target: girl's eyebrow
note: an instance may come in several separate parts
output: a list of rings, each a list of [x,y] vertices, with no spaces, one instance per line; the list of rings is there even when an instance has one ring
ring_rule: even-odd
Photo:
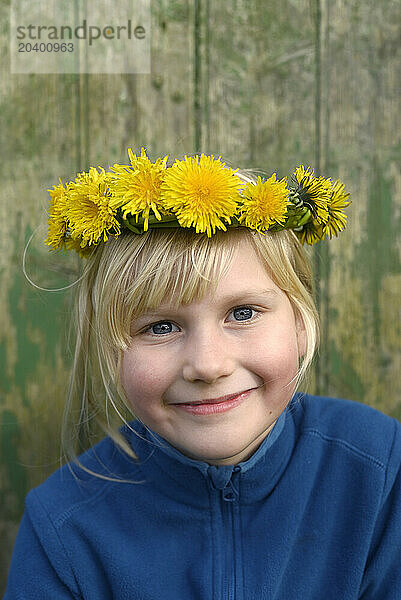
[[[264,289],[253,289],[249,290],[237,291],[233,294],[230,294],[221,298],[221,301],[224,303],[228,302],[229,303],[234,302],[241,301],[245,299],[250,299],[262,296],[265,296],[269,298],[275,298],[278,294],[276,290],[263,288]]]
[[[261,289],[245,290],[226,295],[219,298],[219,302],[221,305],[241,303],[251,300],[255,301],[259,297],[266,297],[266,299],[273,299],[278,296],[278,292],[274,289],[269,289],[263,288]],[[168,305],[162,305],[159,307],[152,310],[146,311],[139,316],[145,318],[156,316],[166,312],[177,314],[181,307],[175,308]]]

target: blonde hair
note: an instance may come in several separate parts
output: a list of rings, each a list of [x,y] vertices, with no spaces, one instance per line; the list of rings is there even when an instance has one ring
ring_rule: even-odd
[[[137,457],[117,427],[132,415],[120,382],[121,354],[131,345],[130,330],[133,319],[147,310],[157,308],[164,300],[177,306],[198,300],[219,281],[229,267],[234,251],[243,239],[251,244],[273,281],[287,294],[297,318],[301,317],[306,332],[306,350],[297,374],[297,388],[307,374],[319,342],[319,319],[313,299],[313,277],[308,257],[293,230],[264,234],[241,227],[224,232],[217,231],[211,238],[188,229],[179,228],[153,229],[141,235],[126,232],[96,247],[87,260],[77,293],[75,328],[76,342],[75,353],[63,425],[63,447],[68,459],[79,463],[75,448],[78,430],[86,429],[86,438],[91,436],[91,425],[93,421],[121,447],[132,459]],[[251,179],[246,171],[236,173],[246,181]],[[74,413],[78,413],[78,419],[73,418]]]

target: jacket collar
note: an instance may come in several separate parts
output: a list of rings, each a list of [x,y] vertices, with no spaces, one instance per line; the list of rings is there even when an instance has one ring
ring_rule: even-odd
[[[137,464],[145,476],[146,481],[152,480],[155,486],[170,497],[188,504],[204,508],[209,506],[209,495],[210,489],[225,491],[230,487],[234,490],[240,503],[252,503],[267,497],[274,488],[287,465],[295,444],[295,427],[291,412],[296,399],[296,394],[278,419],[274,427],[254,454],[247,460],[236,465],[216,466],[189,458],[171,445],[163,438],[138,421],[129,424],[136,433],[131,432],[130,443],[139,460]]]

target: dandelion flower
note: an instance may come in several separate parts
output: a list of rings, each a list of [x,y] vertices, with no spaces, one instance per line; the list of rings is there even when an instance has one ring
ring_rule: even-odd
[[[238,191],[245,186],[238,176],[223,163],[212,155],[208,156],[201,154],[201,156],[191,157],[185,156],[184,160],[175,162],[172,167],[167,169],[164,183],[162,187],[162,200],[165,208],[174,212],[179,223],[183,227],[195,226],[197,234],[206,232],[208,237],[215,233],[216,228],[226,231],[226,227],[222,219],[231,224],[231,218],[236,212],[238,203],[241,199]]]
[[[290,192],[290,201],[298,202],[308,207],[313,216],[319,223],[323,224],[327,222],[329,218],[328,205],[331,194],[331,181],[322,177],[316,177],[313,175],[314,171],[309,168],[305,169],[301,164],[295,171],[293,180],[297,187]]]
[[[347,217],[343,210],[346,207],[351,203],[347,198],[349,197],[349,193],[344,193],[344,184],[340,181],[336,181],[332,188],[331,198],[328,205],[329,219],[325,226],[325,232],[331,239],[334,234],[337,238],[339,232],[345,229]]]
[[[68,198],[67,197],[67,192],[60,179],[60,185],[54,186],[52,190],[48,190],[51,196],[50,205],[48,225],[48,236],[45,241],[46,244],[57,250],[62,248],[64,245],[64,241],[68,225],[66,214]]]
[[[135,156],[129,148],[128,152],[131,164],[130,166],[115,164],[111,170],[112,184],[114,195],[111,205],[114,208],[122,208],[123,217],[124,219],[129,215],[135,215],[137,223],[139,215],[144,219],[144,231],[148,230],[150,210],[152,210],[158,220],[162,218],[160,212],[164,213],[160,205],[160,192],[162,183],[165,175],[167,156],[162,159],[157,159],[155,163],[152,163],[147,156],[144,148],[142,148],[140,156]]]
[[[67,250],[73,250],[78,253],[81,258],[87,258],[93,252],[94,245],[90,246],[86,246],[82,247],[82,239],[78,238],[67,237],[65,241],[65,246]]]
[[[307,223],[303,226],[301,231],[294,230],[303,245],[305,243],[312,245],[323,240],[325,236],[324,226],[315,219],[313,219]]]
[[[239,223],[244,223],[246,227],[260,231],[268,230],[271,225],[275,223],[280,225],[284,223],[287,211],[287,207],[289,191],[286,186],[286,178],[278,181],[275,173],[263,183],[259,175],[257,184],[248,183],[242,193],[244,200],[243,206],[240,209]]]
[[[70,183],[68,187],[68,194],[69,200],[67,208],[67,213],[72,239],[79,239],[81,248],[98,243],[99,240],[107,241],[110,231],[115,235],[120,235],[120,225],[116,218],[116,210],[110,204],[112,193],[109,186],[109,177],[102,168],[98,173],[97,168],[91,167],[88,173],[84,172],[78,175],[75,181]]]

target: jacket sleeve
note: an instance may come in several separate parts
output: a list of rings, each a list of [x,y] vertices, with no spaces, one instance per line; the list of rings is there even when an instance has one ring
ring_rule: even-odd
[[[71,572],[66,571],[66,557],[60,562],[61,548],[51,555],[44,548],[28,514],[26,510],[22,519],[14,548],[4,600],[55,600],[69,600],[81,598],[79,594],[72,591],[67,580],[71,578]]]
[[[379,511],[374,530],[368,558],[360,591],[360,600],[399,600],[401,596],[401,424],[394,419],[394,426],[395,430],[391,452],[386,473],[386,479]]]

